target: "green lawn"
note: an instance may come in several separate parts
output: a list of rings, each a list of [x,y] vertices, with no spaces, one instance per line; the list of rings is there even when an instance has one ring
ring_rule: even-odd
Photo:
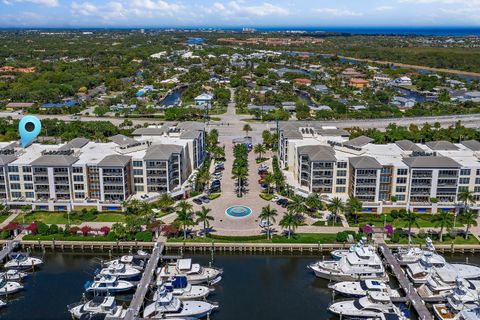
[[[4,222],[10,215],[11,214],[7,214],[3,215],[0,215],[0,223]]]
[[[55,240],[60,241],[116,241],[114,240],[113,240],[107,236],[87,236],[77,235],[73,236],[73,235],[66,236],[62,234],[56,234],[52,235],[25,235],[22,240],[34,240],[51,241],[55,239]]]
[[[301,243],[306,244],[329,243],[336,243],[336,234],[304,234],[300,233],[298,234],[294,234],[289,240],[286,236],[278,235],[274,235],[271,241],[268,240],[263,236],[244,237],[244,239],[241,237],[231,237],[231,239],[227,239],[230,237],[222,237],[222,239],[216,239],[201,237],[195,237],[192,239],[188,239],[184,242],[191,243],[210,243],[213,241],[216,243]],[[183,242],[183,237],[178,237],[176,238],[169,238],[166,242],[179,243]]]
[[[69,224],[68,218],[65,213],[51,212],[34,212],[26,215],[21,214],[14,220],[15,222],[28,224],[33,222],[38,221],[42,222],[46,224]],[[125,222],[125,215],[117,213],[100,213],[91,221],[96,222]],[[76,218],[70,217],[70,224],[77,225],[87,221]]]
[[[372,225],[379,226],[383,226],[385,221],[384,214],[358,214],[358,223],[354,222],[353,218],[349,218],[349,226],[362,226],[367,224]],[[418,227],[422,228],[437,227],[436,223],[431,219],[436,215],[428,214],[418,214]],[[387,215],[386,223],[391,225],[395,228],[404,228],[408,227],[408,223],[400,217],[394,219],[389,215]],[[457,218],[456,227],[463,227],[462,217],[460,214]],[[452,213],[451,220],[452,225],[453,223],[454,217]]]
[[[329,226],[342,227],[343,225],[340,219],[337,219],[336,223],[332,223],[334,222],[331,220],[328,221],[326,226],[325,221],[321,220],[317,221],[311,225],[314,226],[324,226],[322,227]]]
[[[479,241],[475,236],[469,235],[468,239],[466,239],[462,236],[457,236],[453,242],[455,244],[461,245],[464,244],[472,244],[476,245],[479,244]],[[434,239],[433,242],[435,244],[446,244],[448,245],[452,243],[452,240],[448,234],[444,234],[443,237],[443,242]],[[419,238],[418,236],[414,235],[412,237],[412,243],[417,244],[425,244],[425,239]],[[408,238],[406,237],[402,237],[398,243],[399,244],[408,244]],[[392,243],[391,240],[387,240],[388,243]]]

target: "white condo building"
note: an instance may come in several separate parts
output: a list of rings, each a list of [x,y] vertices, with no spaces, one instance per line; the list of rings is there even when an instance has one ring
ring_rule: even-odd
[[[279,160],[287,179],[287,183],[294,188],[297,193],[304,195],[317,193],[329,198],[338,197],[345,199],[352,196],[362,200],[365,212],[388,212],[394,209],[405,208],[415,212],[434,213],[441,211],[453,212],[461,206],[456,195],[463,190],[473,191],[476,201],[480,201],[480,142],[472,140],[456,144],[445,141],[436,141],[419,144],[406,140],[385,144],[374,144],[372,139],[362,136],[349,140],[349,133],[343,130],[323,127],[314,123],[290,123],[281,124],[279,131]],[[474,203],[471,208],[478,210],[478,204]]]
[[[111,137],[109,142],[96,142],[81,138],[77,138],[65,144],[55,145],[32,144],[23,150],[16,142],[0,143],[0,200],[14,208],[31,205],[34,210],[66,211],[96,208],[101,211],[113,211],[122,210],[122,201],[148,194],[151,200],[163,193],[168,193],[174,196],[182,195],[189,190],[189,179],[193,172],[203,163],[205,156],[205,129],[203,123],[185,122],[183,123],[168,123],[161,126],[137,129],[134,133],[134,138],[118,135]]]

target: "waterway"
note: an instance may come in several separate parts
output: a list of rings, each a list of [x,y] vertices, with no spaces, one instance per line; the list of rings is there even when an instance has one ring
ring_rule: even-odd
[[[212,319],[233,320],[257,319],[261,320],[298,319],[337,319],[326,311],[333,296],[327,287],[328,281],[317,278],[305,267],[322,256],[292,255],[240,255],[216,254],[214,258],[214,265],[224,269],[224,277],[209,300],[220,303],[220,310],[212,315]],[[26,279],[23,293],[10,297],[9,305],[0,311],[0,320],[18,320],[22,319],[37,320],[65,320],[71,318],[65,306],[81,299],[84,288],[84,283],[92,278],[94,270],[97,268],[101,254],[46,252],[43,256],[45,263],[43,268]],[[480,264],[480,256],[467,255],[444,255],[450,261],[464,262],[468,256],[469,262]],[[210,255],[188,255],[201,264],[207,265],[211,259]],[[34,254],[42,256],[41,251]],[[109,258],[105,254],[103,258]]]
[[[182,87],[178,88],[169,93],[160,103],[161,106],[166,106],[164,107],[172,106],[178,104],[183,93],[186,88],[187,87]]]

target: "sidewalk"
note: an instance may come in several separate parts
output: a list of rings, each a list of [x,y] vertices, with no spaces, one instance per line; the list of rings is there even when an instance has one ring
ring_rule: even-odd
[[[1,223],[0,224],[0,229],[3,229],[5,227],[17,217],[20,213],[18,210],[17,211],[10,215],[6,220]]]

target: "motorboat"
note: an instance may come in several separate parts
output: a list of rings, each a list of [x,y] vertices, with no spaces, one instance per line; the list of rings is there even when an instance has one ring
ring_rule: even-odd
[[[444,298],[451,294],[455,288],[458,284],[458,281],[462,281],[464,286],[473,290],[480,291],[480,281],[476,280],[470,280],[464,279],[458,276],[458,275],[452,267],[448,265],[444,266],[446,267],[435,269],[435,268],[428,278],[426,283],[421,285],[417,290],[418,294],[423,298]]]
[[[431,238],[427,237],[425,241],[425,249],[417,247],[413,247],[409,245],[407,248],[400,248],[397,253],[394,254],[398,261],[400,265],[405,265],[417,262],[421,259],[426,251],[433,253],[435,252],[435,248],[431,239]]]
[[[390,298],[386,293],[377,291],[378,292],[369,292],[366,296],[356,300],[346,300],[332,303],[329,307],[329,311],[342,317],[361,319],[379,319],[383,320],[392,318],[397,319],[408,319],[402,314],[401,310],[392,303]]]
[[[389,279],[386,273],[381,259],[373,246],[360,245],[355,247],[353,251],[344,256],[339,260],[323,261],[319,261],[308,266],[313,271],[317,277],[335,281],[357,281],[369,279],[385,280]]]
[[[4,272],[0,272],[0,278],[4,278],[11,281],[21,281],[26,277],[28,276],[28,273],[15,269],[11,269]]]
[[[203,300],[214,290],[206,286],[192,285],[189,283],[186,276],[176,276],[171,279],[165,282],[161,281],[157,284],[158,288],[164,287],[168,292],[172,292],[173,296],[181,300]]]
[[[363,238],[357,243],[359,244],[354,244],[348,249],[340,249],[331,251],[330,254],[334,260],[339,260],[344,256],[353,251],[354,251],[357,246],[361,246],[365,245],[367,239]]]
[[[0,301],[0,308],[2,308],[8,305],[7,304],[5,301],[1,300]]]
[[[71,305],[67,307],[73,318],[79,319],[83,316],[87,314],[101,314],[106,316],[105,319],[114,318],[122,318],[126,315],[126,310],[121,306],[117,305],[114,297],[110,296],[95,296],[92,300],[85,302],[81,302]]]
[[[112,265],[119,264],[124,264],[130,266],[139,270],[144,270],[147,261],[150,256],[149,254],[141,250],[138,250],[136,255],[124,255],[117,259],[112,260],[105,263],[105,266],[108,267]]]
[[[464,310],[459,313],[455,316],[454,320],[476,320],[480,319],[480,307],[476,307],[476,308]]]
[[[329,288],[335,292],[344,296],[358,298],[366,296],[370,292],[383,292],[392,297],[399,297],[400,295],[398,291],[392,288],[385,282],[377,280],[364,280],[360,281],[346,281],[334,283],[329,285]]]
[[[209,316],[219,306],[203,301],[182,301],[174,297],[172,293],[167,291],[164,286],[161,289],[157,291],[156,298],[154,302],[146,306],[143,312],[143,318],[151,318],[155,319],[191,317],[199,319]]]
[[[132,279],[140,277],[142,273],[142,271],[129,265],[128,265],[121,263],[112,263],[106,268],[101,269],[97,274],[101,277],[105,275],[114,276],[118,278],[119,279]]]
[[[434,271],[434,268],[440,268],[445,267],[446,263],[445,259],[441,256],[433,253],[429,251],[425,251],[421,259],[414,263],[407,264],[406,270],[408,276],[416,286],[417,285],[425,284],[428,280],[431,275]]]
[[[440,304],[434,304],[433,307],[434,313],[438,320],[443,320],[454,319],[458,314],[464,310],[472,309],[476,308],[480,306],[479,302],[479,298],[477,290],[466,287],[461,279],[457,279],[457,284],[451,295],[447,296],[447,302]]]
[[[187,277],[188,282],[193,285],[194,284],[207,284],[212,285],[220,281],[223,270],[218,268],[210,267],[203,267],[198,264],[192,263],[192,259],[180,259],[173,263],[169,263],[164,266],[156,270],[160,279],[167,280],[172,277],[179,275],[183,275]]]
[[[133,289],[136,286],[130,282],[123,280],[119,280],[116,276],[105,275],[93,281],[90,281],[85,284],[85,288],[87,292],[100,293],[112,293],[112,294],[121,292],[125,292]]]
[[[31,257],[25,254],[19,253],[17,253],[11,256],[11,260],[7,262],[4,266],[7,269],[16,269],[21,270],[32,269],[37,268],[43,265],[43,261],[39,258]]]
[[[20,291],[24,288],[23,285],[17,282],[7,280],[6,278],[2,278],[1,280],[0,278],[0,295],[7,295],[15,293]]]

